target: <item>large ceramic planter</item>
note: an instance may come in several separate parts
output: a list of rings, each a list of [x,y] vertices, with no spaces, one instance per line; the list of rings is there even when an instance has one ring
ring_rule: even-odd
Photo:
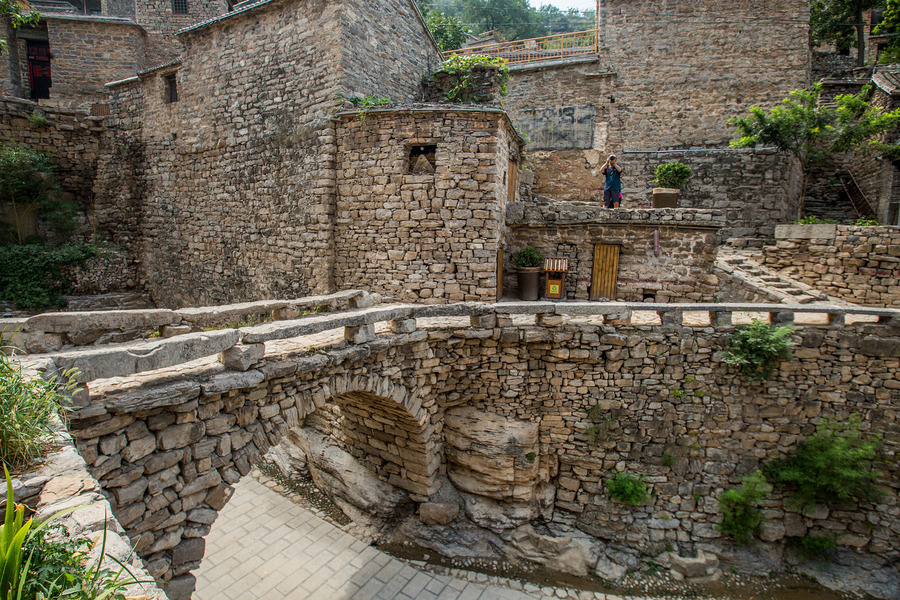
[[[534,301],[538,299],[540,290],[540,277],[541,267],[528,267],[526,268],[517,268],[518,287],[519,299],[527,301]]]
[[[677,208],[680,190],[675,188],[654,188],[652,198],[652,208]]]

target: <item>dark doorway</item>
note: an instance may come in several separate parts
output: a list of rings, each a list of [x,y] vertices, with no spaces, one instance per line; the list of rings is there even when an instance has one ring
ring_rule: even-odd
[[[51,74],[51,67],[49,41],[29,41],[27,43],[29,76],[30,82],[30,95],[31,99],[46,99],[50,98],[50,88],[52,87]]]

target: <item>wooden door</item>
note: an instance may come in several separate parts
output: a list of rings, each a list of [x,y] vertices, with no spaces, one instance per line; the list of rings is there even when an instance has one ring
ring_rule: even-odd
[[[616,284],[618,268],[620,247],[616,245],[596,244],[594,248],[590,300],[605,298],[612,300],[616,300]]]
[[[517,162],[509,159],[508,168],[508,194],[507,198],[509,202],[513,202],[516,200],[518,168]]]
[[[497,254],[497,264],[496,279],[497,283],[496,298],[497,302],[502,298],[503,294],[504,274],[504,253],[503,249],[498,249]]]

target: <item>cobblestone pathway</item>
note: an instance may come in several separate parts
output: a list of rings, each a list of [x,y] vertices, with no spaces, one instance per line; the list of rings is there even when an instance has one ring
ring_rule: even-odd
[[[220,514],[207,538],[206,556],[196,574],[198,580],[194,600],[254,600],[258,599],[333,600],[435,600],[521,600],[573,598],[615,600],[620,597],[600,593],[544,588],[510,582],[522,590],[422,571],[360,541],[248,476],[237,484],[235,494]],[[473,578],[486,579],[484,575],[468,574]]]

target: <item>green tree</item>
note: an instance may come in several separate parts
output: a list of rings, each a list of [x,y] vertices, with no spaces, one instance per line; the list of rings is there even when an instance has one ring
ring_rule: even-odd
[[[737,127],[737,137],[729,145],[735,148],[750,148],[759,145],[773,146],[795,157],[800,163],[803,175],[800,203],[801,214],[807,184],[812,167],[821,163],[831,155],[861,148],[893,156],[900,154],[900,145],[883,144],[877,138],[900,122],[900,109],[885,113],[868,102],[869,88],[864,88],[860,93],[837,96],[834,100],[834,106],[820,103],[821,83],[806,89],[796,90],[769,112],[757,106],[751,106],[749,116],[732,119],[728,122]]]
[[[20,244],[24,243],[26,235],[24,221],[39,217],[60,234],[72,228],[75,211],[74,203],[63,199],[50,157],[42,152],[21,146],[0,143],[0,206],[6,205],[10,206],[14,221],[14,240]]]
[[[33,26],[37,24],[41,16],[39,12],[33,10],[28,13],[23,13],[22,8],[16,0],[0,0],[0,13],[7,23],[8,28],[14,29],[18,29],[25,26]],[[7,41],[4,37],[0,37],[0,53],[5,53],[7,50]]]
[[[857,65],[862,67],[865,63],[865,33],[864,11],[884,4],[884,0],[814,0],[810,7],[811,13],[810,26],[813,43],[818,45],[824,42],[833,43],[840,52],[848,52],[852,48],[857,48]]]
[[[461,20],[465,23],[472,24],[473,28],[482,31],[494,30],[500,33],[508,40],[525,39],[544,36],[548,32],[543,24],[543,18],[539,12],[530,7],[527,0],[464,0],[464,7]]]
[[[880,34],[892,34],[894,35],[888,44],[884,45],[879,55],[879,63],[887,63],[900,62],[900,0],[887,0],[886,7],[882,21],[873,31],[873,33]]]
[[[428,26],[438,45],[442,51],[454,50],[460,48],[465,42],[467,38],[468,30],[460,21],[458,17],[448,15],[439,10],[434,9],[428,13]]]

